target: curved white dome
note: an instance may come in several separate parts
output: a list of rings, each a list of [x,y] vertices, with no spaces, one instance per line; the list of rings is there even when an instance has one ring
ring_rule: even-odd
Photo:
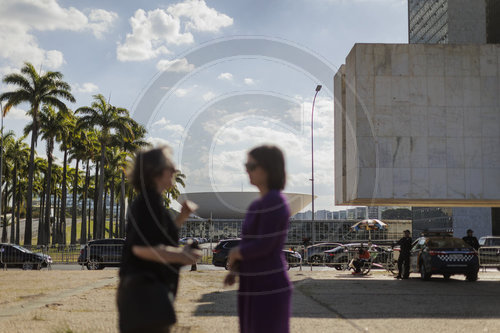
[[[188,199],[196,203],[199,207],[195,214],[200,217],[204,218],[233,219],[243,219],[250,203],[259,197],[259,192],[194,192],[181,194],[177,200],[180,203]],[[284,193],[288,200],[292,216],[300,211],[312,201],[312,196],[308,194],[290,193]]]

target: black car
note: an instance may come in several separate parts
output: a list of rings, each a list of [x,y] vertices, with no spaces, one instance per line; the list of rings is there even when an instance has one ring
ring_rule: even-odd
[[[319,243],[307,247],[305,256],[305,260],[309,263],[322,263],[324,259],[324,251],[330,250],[342,245],[341,243]]]
[[[227,269],[229,268],[227,264],[228,264],[227,259],[230,249],[239,245],[242,240],[238,238],[236,239],[231,239],[221,240],[212,252],[213,252],[212,263],[215,266],[224,267]],[[302,259],[299,253],[295,252],[296,251],[283,250],[286,259],[288,263],[288,269],[291,267],[295,267],[300,265]]]
[[[229,239],[221,240],[213,250],[212,264],[215,266],[224,267],[228,269],[227,263],[227,259],[230,249],[239,245],[241,239],[237,238],[239,239]]]
[[[123,247],[126,240],[119,238],[114,239],[105,239],[89,241],[81,250],[79,255],[78,262],[81,265],[85,265],[90,270],[101,270],[107,267],[119,267],[121,262]]]
[[[52,263],[51,257],[45,254],[33,252],[21,246],[14,244],[6,244],[2,243],[0,246],[0,267],[17,267],[26,270],[36,269],[40,269],[47,266]]]
[[[479,266],[479,261],[477,253],[472,247],[460,238],[456,238],[446,234],[438,234],[436,235],[430,234],[419,238],[413,243],[410,256],[410,272],[420,273],[422,280],[429,280],[432,275],[438,274],[443,275],[445,279],[449,279],[451,275],[458,274],[465,274],[467,281],[476,281],[478,276]]]

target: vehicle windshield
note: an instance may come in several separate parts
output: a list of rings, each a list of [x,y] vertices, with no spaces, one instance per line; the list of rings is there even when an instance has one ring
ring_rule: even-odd
[[[500,246],[500,238],[491,238],[487,240],[486,244],[489,246]]]
[[[13,245],[13,247],[23,252],[27,253],[31,253],[32,252],[27,249],[21,246],[17,245]]]
[[[435,249],[436,248],[471,248],[471,246],[461,239],[460,238],[446,237],[441,237],[437,238],[431,238],[427,239],[426,243],[427,247]]]

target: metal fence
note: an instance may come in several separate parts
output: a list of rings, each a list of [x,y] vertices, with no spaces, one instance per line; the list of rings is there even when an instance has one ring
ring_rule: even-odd
[[[480,266],[485,268],[490,267],[495,267],[500,269],[500,246],[486,246],[485,247],[481,247],[478,251]]]

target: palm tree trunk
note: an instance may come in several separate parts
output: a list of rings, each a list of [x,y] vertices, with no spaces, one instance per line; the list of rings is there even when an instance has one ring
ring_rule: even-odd
[[[44,229],[44,220],[43,215],[45,203],[45,199],[46,175],[45,175],[43,180],[42,191],[40,197],[39,220],[38,231],[38,238],[37,245],[43,245]]]
[[[83,197],[82,210],[81,231],[80,240],[80,244],[86,244],[87,240],[87,221],[86,216],[87,198],[89,182],[90,178],[89,161],[90,160],[87,160],[86,165],[86,170],[85,183]]]
[[[35,149],[37,141],[38,127],[37,121],[38,105],[34,105],[32,111],[33,109],[33,125],[31,141],[30,154],[29,166],[28,175],[28,186],[27,190],[26,211],[25,232],[24,241],[24,245],[31,245],[32,239],[32,199],[34,172],[34,163]]]
[[[110,223],[109,221],[110,228],[109,232],[110,238],[113,238],[115,233],[114,231],[113,224],[114,203],[115,198],[114,197],[115,185],[114,187],[115,176],[113,171],[113,174],[111,178],[110,198]]]
[[[16,244],[20,244],[20,213],[22,201],[22,197],[20,191],[18,191],[17,199],[17,205],[16,224],[16,229],[15,242]]]
[[[7,194],[7,186],[5,186],[5,188],[2,200],[3,201],[2,205],[3,205],[3,222],[2,238],[5,237],[5,241],[6,241],[7,235],[7,205],[8,201]]]
[[[17,199],[16,191],[17,183],[17,164],[14,164],[13,177],[12,181],[13,185],[12,198],[12,210],[11,215],[12,213],[11,224],[10,241],[12,244],[15,236],[15,231],[14,227],[15,223],[14,223],[16,203]]]
[[[70,243],[72,244],[76,244],[77,226],[77,199],[78,181],[79,175],[78,173],[79,161],[78,159],[76,160],[75,177],[73,183],[73,188],[72,209],[72,217]]]
[[[50,238],[51,206],[51,191],[52,165],[53,159],[50,146],[51,146],[50,142],[47,142],[48,148],[48,152],[47,156],[48,160],[47,177],[46,196],[45,209],[45,225],[44,232],[45,230],[44,239],[44,245],[48,245],[50,242]],[[55,238],[53,234],[53,244],[55,244]]]
[[[92,220],[91,219],[91,213],[90,215],[92,201],[90,199],[88,202],[88,221],[87,225],[88,229],[88,236],[89,240],[91,238],[93,233],[91,233]]]
[[[119,229],[119,233],[120,237],[124,237],[125,229],[125,174],[122,170],[121,176],[120,203],[120,214]]]
[[[62,188],[61,208],[60,211],[60,224],[63,231],[62,235],[64,239],[62,240],[64,244],[65,243],[65,239],[66,231],[65,233],[66,225],[66,209],[67,193],[66,184],[67,178],[66,180],[67,174],[67,147],[65,147],[64,150],[63,167]]]
[[[119,231],[118,229],[119,225],[118,220],[119,212],[119,208],[120,206],[118,200],[115,201],[117,201],[116,204],[115,219],[116,223],[115,221],[114,237],[116,238],[119,237]]]
[[[107,185],[104,189],[103,209],[102,215],[103,217],[103,228],[101,238],[105,238],[105,231],[107,211],[106,212],[107,204],[108,188]],[[108,234],[110,231],[110,229],[108,229]]]
[[[96,162],[95,174],[94,189],[94,208],[93,213],[94,211],[93,218],[94,218],[93,223],[94,228],[93,229],[93,239],[97,239],[99,234],[98,231],[97,221],[98,201],[98,194],[99,194],[97,185],[99,181],[99,173],[100,163]]]
[[[103,204],[104,182],[104,172],[105,150],[105,146],[103,142],[101,142],[101,150],[100,165],[99,184],[97,194],[98,192],[97,201],[97,214],[96,218],[97,220],[97,224],[99,228],[99,235],[104,235],[104,230],[103,209]]]

